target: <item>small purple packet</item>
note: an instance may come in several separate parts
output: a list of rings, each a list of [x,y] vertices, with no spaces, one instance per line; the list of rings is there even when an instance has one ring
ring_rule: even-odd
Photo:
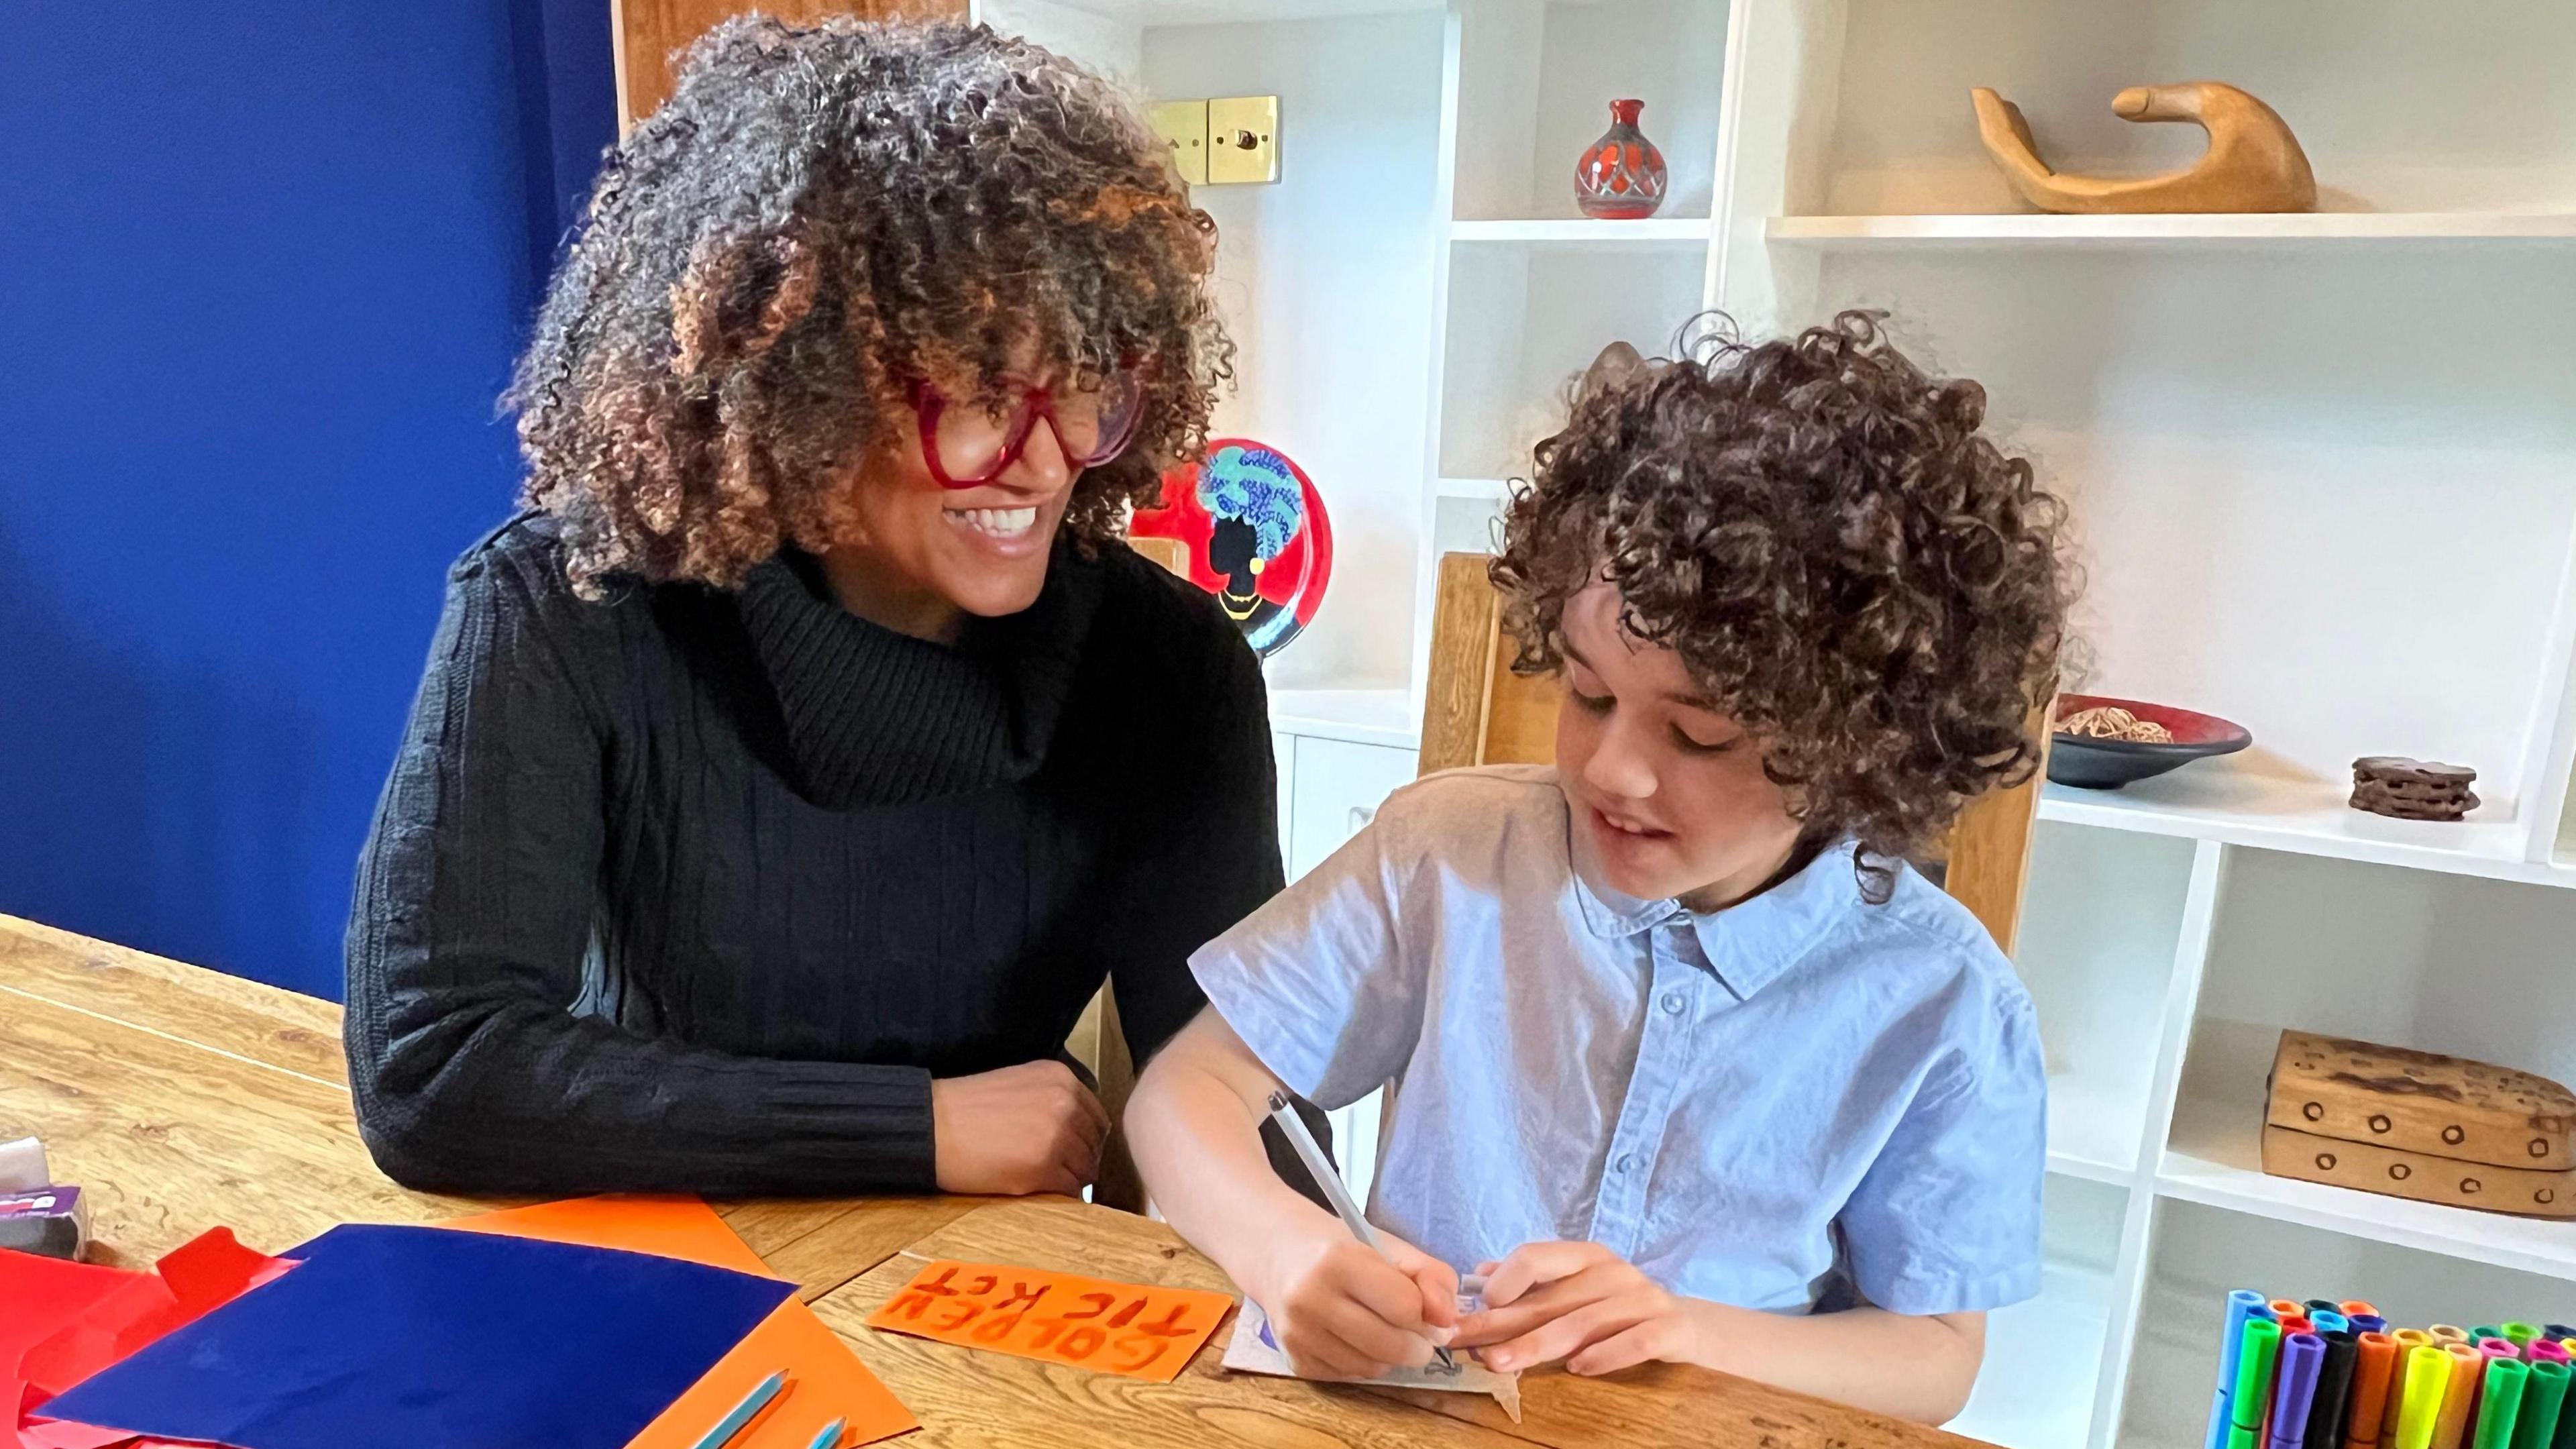
[[[77,1261],[84,1253],[89,1240],[86,1206],[80,1187],[53,1185],[0,1196],[0,1248]]]

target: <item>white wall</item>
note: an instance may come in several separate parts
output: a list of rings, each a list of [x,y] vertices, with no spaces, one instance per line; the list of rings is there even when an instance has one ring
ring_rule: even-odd
[[[1142,77],[1142,28],[1131,19],[1116,19],[1052,0],[981,0],[974,8],[975,18],[1002,33],[1025,38],[1079,64],[1134,87]]]
[[[1281,181],[1274,185],[1198,187],[1195,199],[1220,226],[1219,299],[1238,346],[1239,391],[1217,409],[1218,432],[1262,438],[1296,458],[1314,480],[1331,517],[1336,557],[1331,583],[1316,622],[1269,665],[1272,687],[1403,687],[1410,664],[1431,310],[1431,221],[1444,25],[1439,14],[1418,13],[1297,22],[1148,28],[1143,37],[1143,81],[1157,99],[1276,94],[1281,98]]]

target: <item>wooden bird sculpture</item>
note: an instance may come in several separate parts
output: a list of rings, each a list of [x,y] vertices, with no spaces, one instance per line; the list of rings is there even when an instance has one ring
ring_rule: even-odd
[[[2132,122],[2191,121],[2208,133],[2207,150],[2191,167],[2139,179],[2060,174],[2039,157],[2027,124],[2018,108],[1987,87],[1971,89],[1983,145],[2023,197],[2044,211],[2080,214],[2313,211],[2317,192],[2309,162],[2289,127],[2267,104],[2241,89],[2214,81],[2124,88],[2113,100],[2114,113]]]

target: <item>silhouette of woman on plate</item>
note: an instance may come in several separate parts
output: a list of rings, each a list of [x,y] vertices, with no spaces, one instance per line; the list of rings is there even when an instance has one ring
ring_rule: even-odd
[[[1304,522],[1301,484],[1285,460],[1272,453],[1229,446],[1217,450],[1201,468],[1196,497],[1214,522],[1205,553],[1210,570],[1224,577],[1218,600],[1257,652],[1265,652],[1294,630],[1294,612],[1260,593],[1259,574],[1286,548]]]

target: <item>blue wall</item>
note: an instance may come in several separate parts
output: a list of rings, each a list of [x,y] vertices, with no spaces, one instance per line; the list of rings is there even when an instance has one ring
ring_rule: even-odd
[[[454,0],[438,5],[355,4],[347,0],[148,0],[148,4],[14,6],[0,53],[0,910],[335,998],[353,864],[424,658],[448,560],[507,513],[515,484],[514,440],[494,408],[562,227],[614,127],[606,0]]]

